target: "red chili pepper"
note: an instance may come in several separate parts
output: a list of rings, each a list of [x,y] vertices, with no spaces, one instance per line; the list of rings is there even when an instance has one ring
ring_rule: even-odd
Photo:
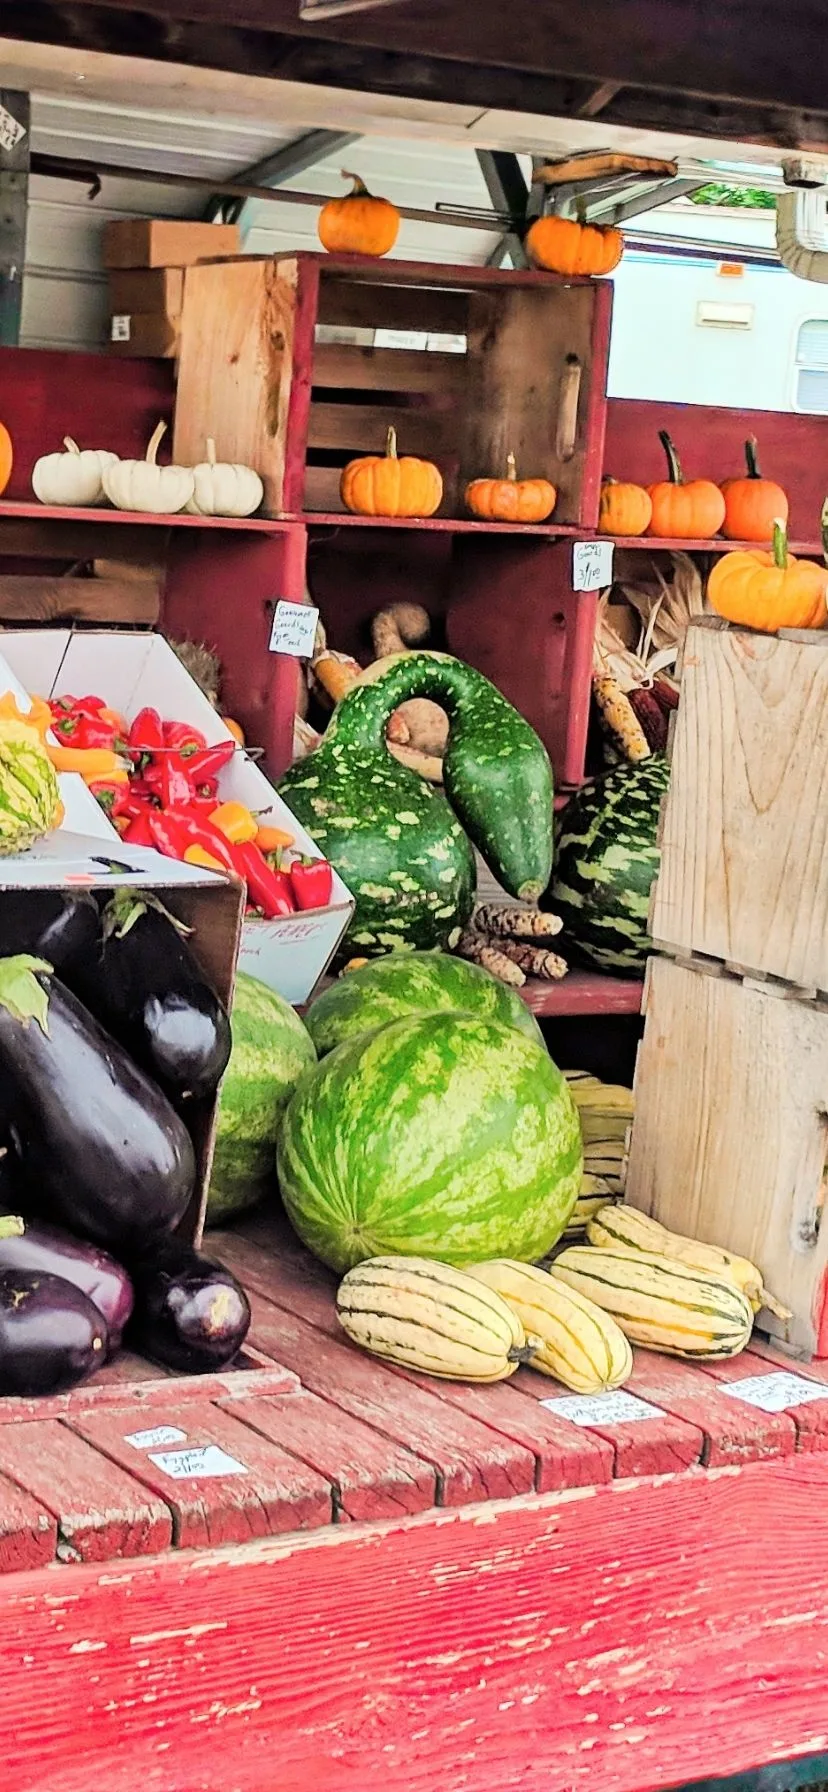
[[[158,711],[145,706],[135,717],[130,727],[128,742],[131,752],[137,755],[154,753],[163,747],[164,742],[162,721]]]
[[[216,804],[218,786],[217,779],[212,778],[199,780],[196,786],[198,798],[209,799],[215,808]]]
[[[163,736],[165,746],[176,749],[182,757],[189,758],[207,748],[206,738],[201,731],[187,723],[176,721],[163,721]]]
[[[70,695],[65,695],[61,697],[49,699],[49,706],[54,716],[64,715],[73,712],[76,701],[75,697]]]
[[[147,763],[143,768],[140,780],[146,791],[160,800],[162,780],[162,768],[160,760]]]
[[[187,805],[194,795],[194,786],[184,762],[177,753],[167,752],[161,757],[159,793],[164,810]]]
[[[188,761],[187,767],[189,775],[195,785],[199,786],[207,780],[216,778],[219,772],[229,763],[237,749],[237,743],[232,739],[218,743],[194,754]]]
[[[113,725],[91,718],[81,716],[76,729],[72,736],[72,744],[83,749],[98,748],[115,749],[117,731]]]
[[[127,789],[126,796],[119,812],[126,815],[130,819],[135,819],[150,812],[153,806],[148,797],[135,790],[134,784],[130,784]]]
[[[88,788],[106,814],[113,818],[123,815],[131,816],[131,795],[129,785],[119,778],[111,779],[103,778],[88,781]]]
[[[175,807],[158,815],[151,816],[150,823],[159,839],[161,835],[184,844],[182,851],[169,853],[168,856],[183,856],[183,851],[189,845],[199,845],[220,862],[231,875],[241,878],[245,875],[235,862],[234,855],[236,851],[216,827],[211,824],[208,819],[186,808]],[[167,850],[161,845],[160,850]]]
[[[95,695],[87,695],[78,699],[74,699],[72,705],[74,713],[83,718],[96,718],[106,706],[105,700]]]
[[[146,815],[146,820],[153,845],[164,855],[177,860],[183,860],[186,849],[191,842],[187,819],[181,820],[160,811],[153,810]]]
[[[267,920],[294,913],[296,908],[291,889],[291,879],[286,873],[273,869],[254,842],[235,845],[232,849],[235,861],[247,883],[249,897]]]
[[[312,859],[308,857],[302,857],[292,862],[290,870],[290,881],[296,908],[300,910],[323,908],[329,903],[332,891],[333,875],[331,864],[324,859]]]
[[[123,837],[126,842],[134,846],[162,849],[158,847],[151,825],[151,818],[158,812],[146,810],[130,820]],[[178,856],[174,854],[167,856]]]
[[[64,744],[77,744],[80,725],[80,718],[73,713],[59,712],[56,716],[53,710],[53,730],[58,740]]]

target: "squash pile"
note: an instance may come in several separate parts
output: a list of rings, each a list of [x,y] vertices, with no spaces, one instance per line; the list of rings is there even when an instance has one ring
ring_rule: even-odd
[[[94,508],[108,503],[120,511],[154,515],[175,515],[184,511],[196,515],[246,518],[262,504],[264,488],[259,474],[247,466],[217,461],[214,440],[206,439],[206,460],[192,467],[157,464],[157,452],[168,425],[162,421],[157,425],[142,460],[123,459],[107,449],[81,449],[71,437],[64,438],[64,452],[51,453],[38,459],[32,471],[32,489],[40,502],[51,507]],[[0,492],[5,488],[2,476],[3,445],[0,425]],[[10,448],[7,479],[11,470]]]

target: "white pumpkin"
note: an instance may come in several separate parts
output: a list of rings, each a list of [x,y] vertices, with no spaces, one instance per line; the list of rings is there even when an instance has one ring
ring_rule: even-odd
[[[194,492],[194,478],[192,469],[179,466],[157,466],[156,459],[158,447],[167,425],[161,421],[152,436],[144,460],[122,460],[104,471],[104,488],[109,499],[119,510],[150,514],[175,514],[185,509]]]
[[[81,450],[75,441],[68,436],[63,439],[66,452],[56,452],[37,459],[32,474],[32,488],[39,501],[50,506],[86,507],[101,504],[105,496],[103,477],[106,470],[116,464],[119,458],[115,453],[104,450]]]
[[[186,508],[189,513],[210,516],[243,517],[251,515],[261,504],[264,494],[263,484],[258,472],[243,464],[216,461],[215,440],[208,438],[206,444],[206,460],[193,466],[194,493]]]

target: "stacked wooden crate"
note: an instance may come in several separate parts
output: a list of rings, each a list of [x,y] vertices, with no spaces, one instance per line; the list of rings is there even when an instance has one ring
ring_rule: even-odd
[[[178,352],[186,268],[203,258],[238,254],[240,243],[238,226],[165,219],[134,219],[109,222],[104,232],[104,262],[108,272],[111,353],[118,355],[173,358]]]
[[[651,911],[651,931],[663,955],[650,961],[645,998],[645,1029],[636,1072],[636,1114],[627,1186],[632,1202],[673,1228],[749,1256],[760,1265],[765,1282],[794,1313],[788,1326],[764,1312],[759,1323],[797,1354],[828,1357],[828,1225],[824,1224],[828,1114],[828,639],[814,631],[784,631],[769,637],[706,618],[688,631],[669,792],[662,821],[662,862]]]

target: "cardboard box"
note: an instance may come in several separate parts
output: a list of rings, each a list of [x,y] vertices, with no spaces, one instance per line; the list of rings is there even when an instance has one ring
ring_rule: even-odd
[[[81,690],[97,691],[130,720],[147,705],[157,708],[163,716],[190,722],[201,730],[211,744],[231,737],[224,724],[161,635],[89,630],[81,634],[52,630],[11,632],[2,636],[3,650],[22,686],[41,696]],[[306,1002],[326,969],[350,921],[354,903],[343,881],[334,873],[332,901],[325,909],[305,912],[274,921],[244,921],[238,965],[296,1005]],[[221,797],[239,800],[261,816],[262,821],[294,833],[298,851],[317,857],[320,851],[250,758],[240,750],[220,776]],[[108,841],[122,854],[124,844],[103,817]]]
[[[204,259],[239,255],[241,246],[240,232],[237,225],[163,219],[135,219],[111,221],[105,226],[103,238],[103,258],[106,269],[184,268]]]
[[[110,317],[109,336],[109,350],[112,354],[124,357],[174,358],[179,346],[179,325],[177,320],[168,318],[162,314],[129,314],[120,313]]]
[[[171,319],[179,319],[183,304],[184,270],[174,267],[116,270],[111,271],[108,278],[109,308],[111,314],[163,315]]]

